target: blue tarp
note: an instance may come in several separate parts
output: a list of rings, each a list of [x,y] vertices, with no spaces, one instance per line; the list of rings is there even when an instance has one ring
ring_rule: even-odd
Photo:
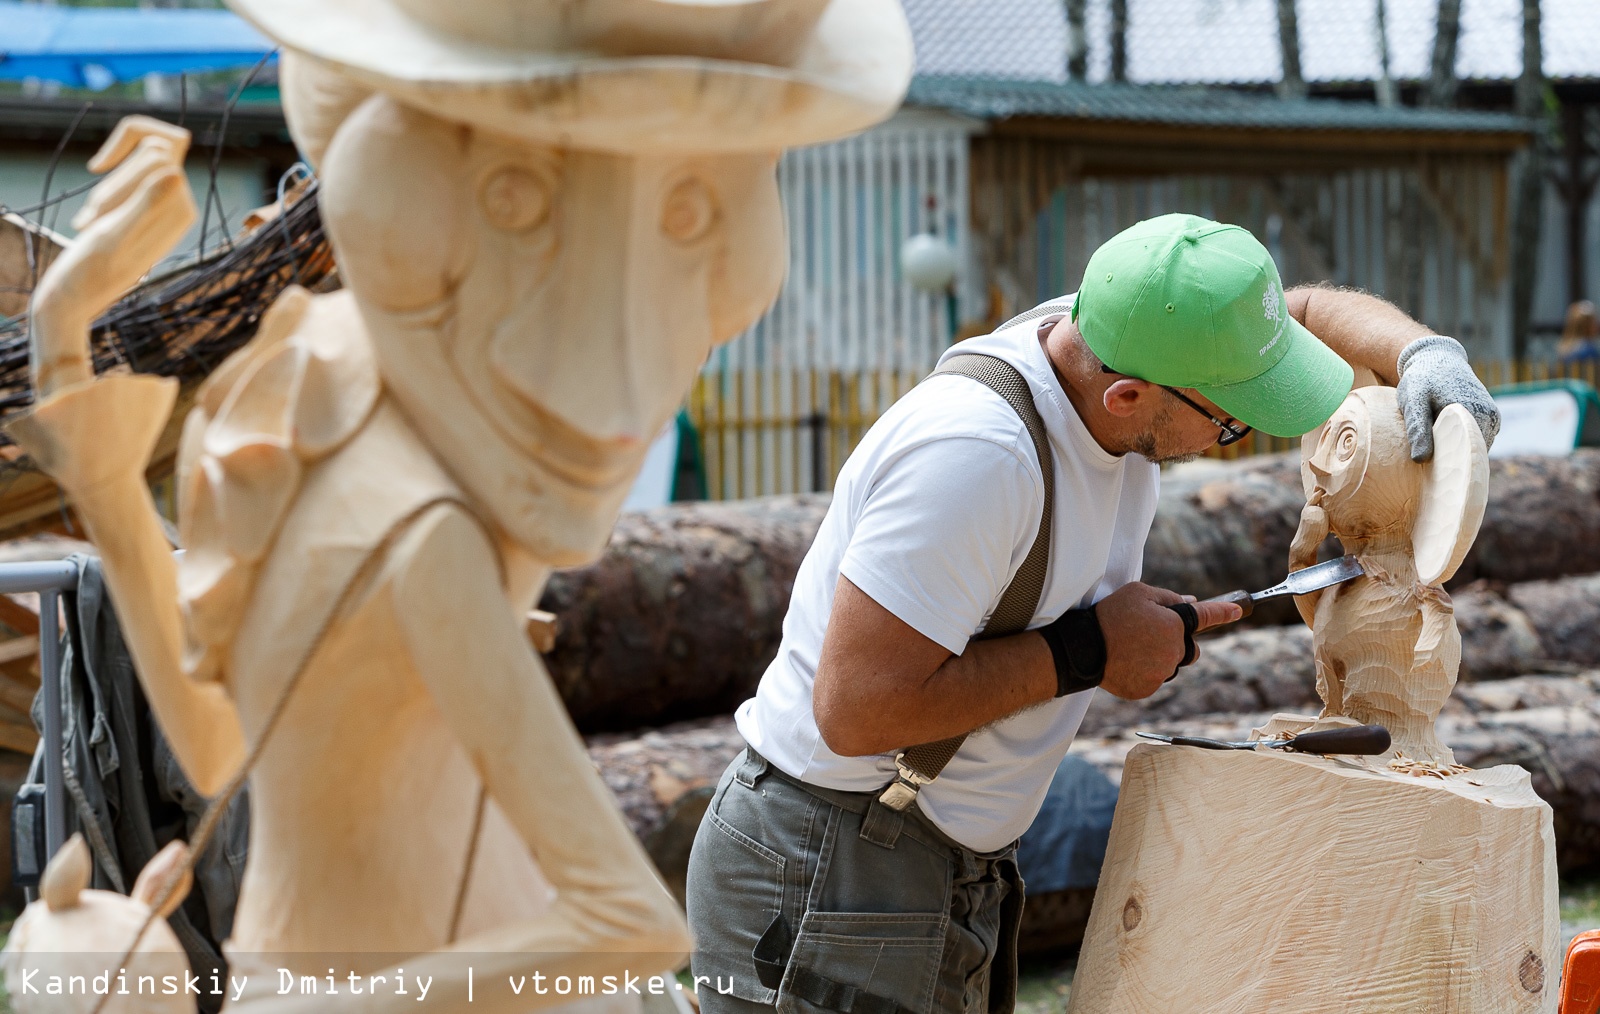
[[[1059,765],[1038,816],[1020,840],[1017,856],[1019,870],[1030,895],[1064,890],[1096,887],[1106,848],[1119,791],[1100,770],[1079,756],[1068,754]]]
[[[274,47],[271,42],[233,13],[223,10],[108,8],[76,8],[30,4],[0,0],[0,79],[39,78],[98,90],[118,81],[135,80],[150,72],[172,74],[223,69],[254,63]]]

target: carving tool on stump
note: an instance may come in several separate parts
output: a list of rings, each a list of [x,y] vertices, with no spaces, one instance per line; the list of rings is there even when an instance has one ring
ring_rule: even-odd
[[[1388,750],[1392,740],[1387,729],[1379,725],[1363,725],[1305,733],[1286,739],[1227,741],[1200,737],[1178,736],[1144,732],[1137,732],[1138,736],[1172,744],[1224,750],[1243,749],[1254,749],[1258,747],[1279,748],[1294,752],[1323,754],[1378,755]]]

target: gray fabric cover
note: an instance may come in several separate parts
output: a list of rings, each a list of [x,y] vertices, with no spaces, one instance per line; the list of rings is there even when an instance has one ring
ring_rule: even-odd
[[[149,859],[174,838],[189,839],[205,810],[206,802],[190,785],[155,722],[138,681],[103,580],[99,558],[79,554],[68,559],[80,568],[79,589],[64,596],[67,627],[60,659],[68,788],[68,835],[92,821],[112,855],[92,846],[95,862],[93,888],[128,891]],[[194,886],[181,907],[168,920],[188,953],[192,972],[201,976],[200,1010],[214,1013],[223,999],[208,993],[214,970],[225,984],[227,966],[218,946],[230,934],[246,857],[249,826],[248,788],[231,801],[211,844],[194,866]],[[43,744],[34,755],[29,781],[43,783]],[[34,703],[34,724],[42,729],[42,696]]]

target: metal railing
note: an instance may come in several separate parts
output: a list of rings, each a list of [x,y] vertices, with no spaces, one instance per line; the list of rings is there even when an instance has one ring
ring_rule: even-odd
[[[63,700],[60,671],[58,606],[61,592],[76,590],[80,573],[76,565],[65,560],[0,564],[0,594],[17,594],[35,592],[39,594],[39,624],[40,690],[43,700],[43,728],[40,735],[44,753],[44,809],[46,862],[66,841],[66,805]]]

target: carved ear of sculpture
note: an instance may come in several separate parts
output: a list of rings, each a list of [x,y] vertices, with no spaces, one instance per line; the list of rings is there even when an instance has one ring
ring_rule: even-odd
[[[186,843],[180,840],[173,840],[148,861],[136,880],[130,896],[155,910],[160,917],[165,918],[177,909],[187,895],[193,882],[192,870],[184,870],[181,879],[172,889],[167,890],[164,900],[161,895],[168,882],[189,855]]]
[[[81,834],[73,835],[49,861],[40,881],[40,895],[52,912],[61,912],[78,906],[80,893],[88,887],[92,873],[92,861],[88,847]]]
[[[1448,405],[1439,415],[1434,425],[1434,456],[1425,473],[1421,507],[1413,528],[1412,541],[1418,579],[1425,585],[1441,586],[1459,567],[1477,534],[1485,512],[1489,471],[1486,447],[1480,430],[1470,413],[1460,405]]]

